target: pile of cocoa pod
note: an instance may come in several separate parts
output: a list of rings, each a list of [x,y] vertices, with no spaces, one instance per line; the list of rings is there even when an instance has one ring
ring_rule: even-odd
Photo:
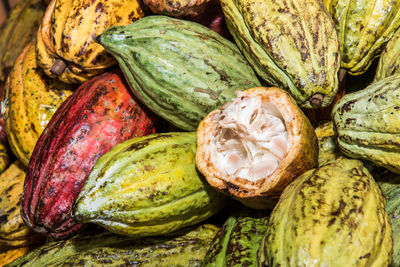
[[[19,0],[0,29],[0,266],[271,266],[400,266],[400,1],[394,0],[120,0]]]

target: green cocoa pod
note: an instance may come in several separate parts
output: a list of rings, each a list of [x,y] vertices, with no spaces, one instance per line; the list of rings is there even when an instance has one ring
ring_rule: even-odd
[[[14,6],[9,15],[3,24],[0,30],[0,82],[5,82],[7,76],[11,70],[16,59],[25,46],[36,39],[36,34],[38,29],[46,7],[42,1],[43,0],[21,0]]]
[[[195,224],[218,212],[225,204],[226,196],[211,188],[195,167],[196,137],[195,132],[175,132],[177,133],[156,134],[135,138],[122,142],[98,159],[73,207],[73,215],[77,221],[84,223],[95,223],[113,232],[134,237],[150,236],[164,234],[174,231],[186,226]]]
[[[228,27],[240,49],[260,77],[272,85],[288,90],[299,106],[306,108],[316,108],[328,106],[333,100],[338,88],[338,74],[340,63],[340,53],[338,37],[331,17],[317,0],[290,1],[282,0],[273,1],[255,0],[220,0]]]
[[[339,36],[341,51],[341,66],[346,69],[350,74],[357,75],[364,74],[375,58],[379,56],[386,43],[388,42],[400,25],[400,1],[392,0],[323,0],[323,4],[334,19]]]
[[[333,127],[333,123],[334,122],[330,121],[318,126],[315,130],[316,135],[318,140],[319,149],[318,158],[318,166],[321,166],[327,163],[334,161],[342,155],[339,148],[335,142],[336,136]]]
[[[257,260],[257,252],[267,227],[268,218],[265,211],[260,211],[258,212],[250,210],[244,213],[238,213],[230,216],[216,235],[202,263],[202,267],[214,267],[235,266],[239,267],[244,266],[248,267],[252,266],[256,267],[258,263]]]
[[[266,264],[271,267],[278,266],[386,266],[390,264],[392,256],[392,230],[389,216],[385,210],[386,202],[379,187],[361,161],[343,158],[339,158],[334,162],[306,172],[291,183],[284,191],[277,205],[271,213],[263,245],[260,249],[263,253],[266,260]]]
[[[163,16],[148,16],[129,25],[112,27],[105,31],[98,39],[108,52],[114,55],[126,77],[129,84],[134,93],[143,103],[157,114],[181,129],[189,131],[195,131],[201,119],[210,112],[236,96],[233,92],[261,85],[258,79],[248,63],[234,44],[222,37],[217,33],[197,23]]]
[[[400,175],[392,173],[384,177],[380,178],[377,182],[381,189],[383,194],[385,197],[387,202],[386,209],[391,221],[393,234],[393,253],[392,266],[400,266]]]
[[[32,267],[41,266],[147,266],[158,266],[168,267],[177,266],[200,266],[201,262],[205,255],[208,247],[219,228],[210,224],[205,224],[195,228],[183,229],[167,237],[149,237],[141,239],[134,239],[130,237],[115,234],[108,232],[91,231],[76,235],[70,239],[50,242],[19,258],[7,265],[8,267],[15,266],[28,266]]]
[[[400,173],[400,119],[399,114],[400,110],[400,77],[395,75],[372,84],[363,90],[351,93],[346,95],[337,103],[332,112],[332,116],[337,135],[337,142],[341,151],[349,157],[369,160],[394,172]]]
[[[396,31],[391,39],[387,43],[385,47],[380,56],[377,68],[375,73],[374,82],[381,80],[392,75],[400,73],[400,31]]]

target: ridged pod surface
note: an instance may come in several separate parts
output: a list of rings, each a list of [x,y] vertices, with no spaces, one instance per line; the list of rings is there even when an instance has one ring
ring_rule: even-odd
[[[308,119],[296,104],[294,99],[285,90],[275,87],[254,87],[240,92],[237,98],[221,107],[209,113],[201,122],[197,130],[197,142],[196,165],[200,172],[204,175],[211,186],[233,197],[249,207],[257,209],[265,209],[273,207],[284,189],[290,182],[304,172],[317,166],[318,162],[318,144],[314,129]],[[272,169],[270,163],[277,159],[276,155],[280,155],[272,172],[267,173],[262,170]],[[239,166],[238,170],[233,172],[226,169],[228,164]],[[254,110],[248,110],[254,102],[260,101],[259,107],[254,106]],[[271,157],[261,159],[258,155],[268,153]],[[243,167],[251,170],[246,173],[239,171]],[[263,148],[257,150],[253,148],[259,148],[261,143],[265,143]],[[230,114],[234,114],[226,122],[223,122]],[[243,159],[247,160],[247,166],[243,163]],[[222,157],[229,160],[219,161]],[[250,178],[251,172],[257,173]],[[283,138],[272,139],[277,136],[281,136]],[[283,152],[279,149],[284,146]],[[282,132],[275,130],[281,128]],[[274,124],[278,120],[280,124]]]
[[[399,73],[400,71],[400,31],[396,31],[391,39],[387,43],[379,58],[379,62],[375,72],[374,83],[385,78]]]
[[[9,150],[8,145],[0,142],[0,174],[4,172],[8,167],[10,163],[10,154]]]
[[[400,25],[400,1],[394,0],[323,0],[323,4],[334,19],[339,36],[341,51],[341,67],[346,68],[350,74],[359,75],[365,72],[371,64],[374,59],[379,56],[387,41],[388,42]]]
[[[202,267],[233,267],[235,266],[240,267],[244,266],[249,267],[258,267],[258,262],[257,253],[262,239],[266,231],[267,227],[268,217],[265,211],[255,212],[247,211],[249,212],[238,213],[230,216],[215,236],[202,263]]]
[[[198,267],[206,253],[207,249],[219,227],[209,224],[204,224],[194,228],[184,229],[167,237],[149,237],[141,239],[134,239],[131,237],[105,232],[92,231],[79,234],[67,240],[50,242],[9,264],[8,267],[17,266],[113,266],[132,266],[151,267],[155,266],[166,267],[191,266]]]
[[[341,151],[346,155],[350,157],[363,159],[371,161],[396,173],[400,173],[400,121],[399,117],[400,107],[400,76],[394,75],[369,85],[366,89],[352,93],[347,94],[337,103],[332,112],[332,116],[335,129],[337,133],[337,142]]]
[[[334,122],[330,121],[318,126],[315,130],[316,135],[318,140],[319,149],[318,160],[318,166],[321,166],[332,161],[335,161],[338,157],[343,156],[337,144],[335,143],[336,137],[333,127],[333,123]]]
[[[22,202],[21,214],[26,224],[38,232],[49,235],[55,238],[64,238],[73,234],[82,226],[71,218],[70,213],[72,206],[93,166],[98,158],[117,144],[132,137],[145,135],[155,132],[153,121],[149,115],[137,102],[133,97],[121,73],[113,71],[95,77],[83,84],[63,103],[53,116],[37,142],[27,169]]]
[[[400,176],[397,174],[390,174],[381,178],[377,182],[381,189],[383,194],[387,200],[386,210],[391,220],[393,235],[393,258],[391,266],[400,266]]]
[[[135,237],[152,236],[166,234],[186,226],[195,224],[218,212],[226,204],[226,197],[208,185],[206,181],[198,172],[195,165],[196,141],[196,135],[192,132],[173,132],[169,133],[149,135],[130,139],[116,146],[98,160],[92,170],[82,190],[74,204],[72,213],[75,219],[82,223],[95,223],[112,232]]]
[[[17,59],[15,63],[12,71],[8,77],[5,87],[4,117],[9,146],[18,159],[27,166],[31,155],[37,141],[51,118],[63,101],[65,101],[72,93],[75,87],[69,84],[65,84],[55,79],[50,78],[36,65],[35,47],[33,42],[26,46]]]
[[[14,161],[5,172],[0,175],[0,247],[9,246],[9,247],[24,246],[30,245],[42,241],[43,237],[30,229],[23,221],[20,214],[20,209],[21,205],[20,200],[22,196],[25,177],[25,166],[19,161]]]
[[[13,248],[6,251],[0,253],[0,266],[4,266],[12,262],[18,258],[28,253],[34,249],[35,247],[30,246],[26,246],[26,247]]]
[[[260,77],[271,85],[283,88],[289,91],[299,105],[304,108],[316,108],[328,106],[333,100],[338,88],[338,74],[340,63],[340,54],[338,38],[333,21],[318,0],[289,1],[285,0],[270,1],[258,0],[220,0],[228,27],[240,49]]]
[[[53,0],[48,6],[37,34],[36,51],[39,66],[44,70],[46,74],[52,77],[56,77],[66,83],[82,83],[92,77],[104,72],[110,67],[116,63],[113,57],[106,52],[103,47],[95,42],[95,37],[111,26],[118,25],[126,25],[144,16],[140,1],[132,0],[109,0],[105,1],[99,0]]]
[[[197,23],[163,16],[149,16],[126,26],[112,27],[105,31],[98,39],[108,52],[115,56],[126,77],[135,95],[153,111],[179,128],[189,131],[195,131],[200,121],[207,113],[232,99],[236,90],[242,90],[259,85],[258,79],[248,63],[234,44],[213,31]]]
[[[42,2],[42,0],[21,0],[13,7],[3,24],[0,30],[0,81],[1,83],[5,82],[7,77],[13,66],[16,59],[25,46],[36,39],[37,30],[39,26],[45,10],[45,6]]]
[[[308,171],[293,181],[285,190],[270,216],[268,227],[261,249],[266,260],[264,264],[271,267],[282,266],[388,266],[392,258],[392,230],[389,216],[385,210],[386,202],[379,187],[361,161],[339,158],[334,162],[312,170]]]

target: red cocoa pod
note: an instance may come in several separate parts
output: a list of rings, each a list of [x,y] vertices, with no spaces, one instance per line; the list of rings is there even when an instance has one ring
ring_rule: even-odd
[[[121,73],[116,71],[112,71],[95,77],[84,83],[61,105],[52,118],[37,142],[28,165],[22,200],[21,213],[24,222],[34,230],[57,239],[67,238],[75,233],[82,225],[74,221],[70,215],[71,208],[97,159],[117,144],[123,141],[134,137],[147,135],[155,132],[154,118],[140,106],[132,94]]]
[[[209,6],[205,12],[198,15],[198,16],[191,18],[187,18],[187,19],[201,24],[220,34],[220,35],[229,40],[233,41],[233,38],[228,29],[226,24],[224,15],[219,1],[213,1],[209,3]]]

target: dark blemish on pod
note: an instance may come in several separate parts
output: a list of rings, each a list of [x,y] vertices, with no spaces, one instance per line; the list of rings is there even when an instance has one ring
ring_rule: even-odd
[[[8,215],[3,215],[1,216],[0,217],[0,224],[3,224],[7,222],[8,220]]]

